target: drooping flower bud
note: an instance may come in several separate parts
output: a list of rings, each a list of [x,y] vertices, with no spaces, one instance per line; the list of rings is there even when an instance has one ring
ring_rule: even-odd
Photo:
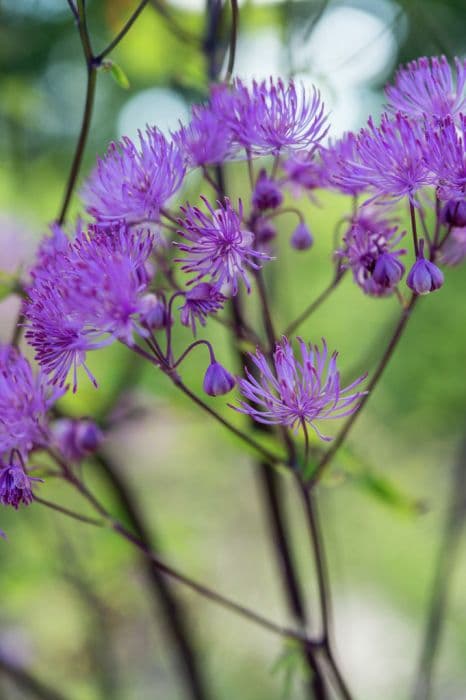
[[[441,218],[442,222],[453,227],[461,228],[466,227],[466,201],[456,201],[452,200],[447,202],[441,213]]]
[[[168,320],[167,310],[165,300],[161,297],[151,293],[145,295],[141,301],[141,320],[150,328],[154,330],[159,330],[164,328],[167,326]]]
[[[309,249],[312,245],[314,241],[313,237],[308,227],[304,222],[300,222],[293,232],[292,236],[290,241],[293,248],[297,250],[305,250]]]
[[[385,288],[388,289],[392,288],[398,284],[404,273],[405,269],[403,265],[395,255],[390,253],[382,253],[377,259],[372,276],[375,282]]]
[[[10,505],[17,510],[20,504],[28,505],[33,501],[32,486],[33,481],[43,481],[37,478],[31,477],[24,471],[23,467],[13,463],[7,464],[0,463],[0,502],[4,505]]]
[[[255,238],[257,245],[262,246],[266,245],[276,238],[277,232],[276,228],[270,220],[262,216],[257,219],[254,226],[255,234]]]
[[[71,461],[80,461],[95,452],[99,447],[103,439],[103,434],[99,427],[91,419],[71,419],[65,418],[57,421],[52,428],[55,439],[62,454]]]
[[[253,207],[261,211],[269,209],[275,209],[280,206],[283,200],[283,195],[277,183],[268,177],[265,170],[261,170],[257,180],[252,199]]]
[[[421,240],[420,245],[419,256],[408,274],[407,281],[407,285],[415,294],[424,295],[436,290],[440,288],[444,282],[444,276],[441,270],[435,264],[430,261],[425,259],[423,251],[425,241]]]
[[[214,360],[207,369],[204,377],[203,388],[206,394],[210,396],[217,396],[229,393],[235,385],[235,378],[219,363]]]

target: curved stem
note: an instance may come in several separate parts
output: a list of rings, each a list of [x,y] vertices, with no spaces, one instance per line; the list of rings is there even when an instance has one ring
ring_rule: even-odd
[[[90,128],[95,97],[95,93],[97,76],[96,67],[93,63],[93,56],[87,26],[85,8],[83,0],[78,0],[78,27],[84,54],[86,59],[87,71],[87,79],[85,103],[79,136],[66,186],[60,211],[58,218],[58,222],[61,226],[65,220],[72,195],[74,190],[81,166]]]
[[[53,689],[37,678],[25,669],[11,663],[4,657],[0,655],[0,672],[11,679],[17,686],[27,693],[40,700],[67,700],[65,696],[61,692]]]
[[[204,339],[199,339],[190,344],[186,349],[180,356],[172,366],[173,369],[177,368],[194,348],[200,345],[206,345],[209,351],[210,359],[211,363],[215,363],[215,357],[214,352],[212,346],[210,342]]]
[[[108,46],[95,57],[95,60],[99,65],[105,57],[116,47],[128,32],[148,2],[148,0],[141,0],[141,1],[130,17],[120,31],[115,37],[108,45]]]
[[[379,381],[401,338],[406,325],[411,315],[413,309],[419,297],[413,294],[407,306],[402,312],[397,324],[373,376],[370,381],[367,388],[368,393],[362,397],[358,410],[349,417],[327,451],[322,458],[313,474],[307,483],[307,488],[312,490],[320,479],[325,469],[345,440],[347,436]]]
[[[312,315],[329,296],[333,290],[337,287],[345,274],[345,270],[341,270],[339,269],[331,283],[327,286],[313,302],[311,302],[297,318],[287,326],[283,333],[287,338],[305,321]]]
[[[239,13],[238,0],[230,0],[232,17],[231,24],[231,32],[230,39],[229,56],[227,70],[225,78],[225,82],[230,83],[233,74],[235,61],[237,40],[239,19]]]

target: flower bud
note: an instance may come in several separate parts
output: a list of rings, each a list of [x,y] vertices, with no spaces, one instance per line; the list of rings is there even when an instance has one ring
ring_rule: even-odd
[[[206,394],[210,396],[217,396],[229,393],[235,385],[235,378],[221,365],[218,362],[214,361],[208,367],[204,377],[203,388]]]
[[[312,245],[314,240],[312,235],[308,227],[304,222],[300,222],[293,232],[291,239],[291,246],[297,250],[304,250],[309,249]]]
[[[276,228],[271,221],[264,217],[259,217],[255,224],[255,240],[257,245],[261,246],[266,245],[276,238],[277,232]]]
[[[382,253],[377,259],[372,275],[374,281],[384,288],[389,289],[397,285],[404,273],[405,268],[396,256],[390,253]]]
[[[407,285],[415,294],[424,295],[436,290],[442,286],[444,281],[444,276],[441,270],[432,262],[424,258],[423,249],[424,242],[420,240],[420,251],[417,259],[410,271],[407,278]]]
[[[268,177],[265,170],[261,170],[253,194],[252,201],[253,207],[261,211],[269,209],[275,209],[280,206],[283,200],[283,196],[279,186],[276,182]]]
[[[159,330],[166,327],[168,320],[166,304],[163,298],[154,294],[149,293],[144,296],[141,301],[141,321],[154,330]]]
[[[443,208],[441,214],[441,220],[445,224],[460,228],[466,227],[466,201],[458,201],[450,200]]]
[[[102,432],[98,426],[90,419],[80,419],[76,420],[67,418],[58,420],[53,426],[53,432],[55,439],[62,454],[71,461],[80,461],[96,451],[102,442],[103,436]]]

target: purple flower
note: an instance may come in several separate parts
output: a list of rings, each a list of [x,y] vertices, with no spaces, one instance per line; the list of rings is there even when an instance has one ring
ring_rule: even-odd
[[[466,257],[466,226],[461,227],[452,228],[451,232],[441,250],[441,262],[448,266],[455,266],[461,263]]]
[[[40,479],[31,477],[24,471],[23,467],[15,464],[13,462],[6,464],[0,460],[0,503],[6,506],[10,505],[17,510],[20,504],[29,505],[32,503],[33,499],[32,487],[33,483],[43,481]]]
[[[396,279],[398,274],[403,275],[404,268],[397,258],[407,252],[402,249],[395,251],[394,248],[404,236],[404,232],[397,235],[398,227],[388,220],[377,216],[363,208],[362,212],[353,220],[343,239],[343,245],[336,252],[336,257],[342,261],[342,267],[352,270],[354,280],[366,294],[374,296],[384,296],[392,292],[395,285],[387,286],[388,278]],[[390,254],[389,262],[385,257],[379,266],[376,278],[374,274],[378,262],[381,256]],[[390,262],[390,271],[387,277],[387,263]],[[377,277],[384,282],[378,281]]]
[[[293,248],[297,250],[305,250],[309,249],[312,245],[314,240],[312,235],[307,225],[303,221],[298,224],[293,233],[290,241]]]
[[[466,227],[466,200],[458,201],[451,200],[446,203],[441,212],[441,222],[453,227],[461,228]]]
[[[309,191],[324,186],[327,181],[326,175],[321,160],[316,160],[312,153],[298,152],[293,154],[283,162],[282,166],[285,173],[286,181],[289,185],[293,195],[297,197],[301,195],[303,191]]]
[[[360,159],[357,147],[357,138],[352,132],[348,132],[339,139],[333,142],[331,140],[326,148],[322,147],[320,150],[320,155],[322,162],[322,169],[325,174],[326,182],[323,183],[340,192],[355,197],[365,192],[367,188],[367,182],[354,181],[350,178],[345,177],[348,162],[359,166]]]
[[[183,126],[172,136],[180,151],[184,156],[188,167],[194,168],[200,166],[220,164],[234,157],[235,150],[231,143],[232,137],[230,130],[224,121],[219,119],[208,107],[198,105],[193,107],[191,121],[188,126]]]
[[[262,168],[257,179],[252,198],[252,204],[257,210],[262,211],[269,209],[276,209],[283,203],[283,195],[279,186],[275,181],[267,176],[266,170]]]
[[[194,335],[196,335],[196,323],[199,322],[202,326],[206,326],[206,320],[208,316],[215,313],[222,308],[226,299],[215,286],[206,282],[201,282],[185,293],[185,300],[183,305],[180,309],[180,317],[181,323],[185,326],[190,326]]]
[[[277,154],[283,151],[301,150],[314,147],[327,133],[327,117],[318,91],[314,87],[311,95],[307,94],[303,84],[298,89],[292,80],[286,84],[281,80],[275,81],[271,77],[268,81],[254,82],[249,89],[241,80],[236,80],[231,88],[225,85],[215,86],[211,92],[210,107],[213,113],[230,128],[235,142],[244,147],[248,152],[256,154]]]
[[[241,200],[237,211],[233,209],[228,198],[223,203],[217,202],[218,208],[214,209],[203,196],[202,198],[211,216],[204,213],[196,207],[187,206],[180,208],[186,218],[178,220],[183,229],[178,232],[187,243],[178,243],[179,249],[187,254],[185,259],[176,260],[183,263],[181,269],[196,276],[188,284],[197,282],[207,275],[219,289],[225,284],[232,285],[232,295],[237,293],[239,279],[243,279],[249,292],[250,288],[247,272],[248,268],[255,270],[259,269],[258,259],[270,259],[267,255],[251,248],[255,236],[243,228],[243,212]]]
[[[183,158],[177,146],[173,143],[169,143],[162,133],[153,127],[147,127],[144,135],[139,131],[139,148],[127,136],[116,143],[112,143],[103,159],[99,159],[84,188],[82,194],[88,212],[99,221],[116,221],[124,220],[129,223],[136,223],[142,220],[157,220],[160,209],[182,185],[185,174]]]
[[[208,367],[204,377],[203,388],[205,393],[213,397],[229,393],[234,387],[236,383],[234,378],[222,365],[215,361],[213,361]]]
[[[40,372],[35,376],[27,359],[16,349],[9,345],[2,345],[0,349],[0,456],[16,449],[24,459],[34,447],[40,447],[47,443],[49,435],[47,412],[62,392],[53,392],[47,384],[45,375]]]
[[[378,257],[375,264],[372,277],[375,282],[382,287],[390,290],[394,288],[400,281],[404,273],[405,269],[403,265],[395,254],[387,252],[385,252]]]
[[[147,293],[141,299],[141,322],[153,330],[160,330],[167,327],[168,323],[168,312],[165,299],[161,296],[150,293]]]
[[[130,231],[124,223],[109,226],[90,226],[88,231],[80,233],[74,240],[69,242],[67,252],[57,258],[47,271],[35,278],[33,284],[28,291],[29,297],[24,308],[27,324],[26,338],[36,352],[36,358],[52,382],[63,386],[70,368],[74,370],[74,391],[77,385],[76,370],[81,364],[95,384],[94,379],[85,364],[86,352],[120,340],[129,345],[133,344],[133,333],[146,334],[140,323],[140,313],[145,310],[142,298],[148,283],[145,264],[153,246],[153,237],[142,230]]]
[[[255,244],[263,250],[277,237],[277,230],[273,223],[266,216],[259,216],[254,220],[253,225],[255,236]]]
[[[407,286],[416,294],[421,295],[425,295],[442,287],[444,280],[444,276],[441,270],[433,263],[424,257],[424,241],[421,240],[419,246],[419,254],[416,261],[407,276]]]
[[[454,75],[445,56],[428,58],[424,57],[410,63],[396,73],[394,86],[387,86],[385,90],[391,109],[402,112],[409,117],[423,119],[427,117],[442,119],[450,115],[456,118],[466,107],[466,97],[465,93],[466,77],[466,61],[455,57],[456,70]]]
[[[74,461],[81,461],[96,451],[102,442],[103,438],[102,432],[95,422],[90,419],[76,419],[64,418],[55,422],[53,426],[53,436],[61,453],[67,460]]]
[[[370,118],[368,122],[368,127],[361,130],[356,141],[357,160],[340,161],[338,173],[333,178],[340,186],[348,191],[368,190],[374,192],[370,200],[382,197],[387,197],[397,200],[407,197],[415,204],[414,196],[419,189],[432,182],[430,171],[424,157],[422,128],[398,112],[392,119],[383,114],[380,127],[376,127]]]
[[[296,358],[288,338],[284,338],[277,344],[273,357],[273,368],[267,358],[260,350],[250,356],[259,373],[258,380],[245,368],[246,378],[238,381],[240,392],[248,402],[242,401],[236,410],[250,416],[257,422],[267,424],[278,424],[297,429],[307,423],[312,427],[320,438],[327,441],[331,439],[322,435],[315,424],[316,421],[340,418],[351,414],[357,409],[359,400],[365,394],[354,390],[365,379],[365,375],[359,378],[345,389],[340,386],[340,376],[336,366],[337,353],[333,353],[329,358],[325,340],[322,351],[298,338],[301,354],[301,362]]]
[[[425,158],[435,176],[435,181],[437,185],[437,193],[440,199],[446,201],[451,200],[464,203],[466,195],[466,115],[460,115],[460,123],[458,127],[450,116],[446,118],[436,126],[430,126],[426,131]]]

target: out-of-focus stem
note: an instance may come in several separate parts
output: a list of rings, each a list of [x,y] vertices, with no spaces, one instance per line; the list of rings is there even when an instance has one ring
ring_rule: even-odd
[[[229,56],[228,65],[225,80],[229,84],[233,74],[235,61],[237,40],[239,19],[239,15],[238,0],[230,0],[232,17],[231,22],[231,30],[230,39]]]
[[[284,331],[284,335],[288,337],[297,330],[297,328],[313,314],[338,286],[344,275],[346,272],[339,269],[331,282],[311,304],[305,308],[303,312],[291,323],[286,328]]]
[[[100,63],[121,41],[131,28],[134,23],[148,2],[148,0],[142,0],[124,25],[120,31],[104,50],[99,53],[95,58],[96,62]]]
[[[0,655],[0,673],[10,678],[17,686],[30,695],[40,700],[67,700],[67,697],[59,691],[53,689],[25,669],[9,662],[4,657]]]
[[[378,383],[386,368],[402,336],[407,323],[410,317],[414,307],[419,297],[413,294],[407,306],[402,312],[397,324],[379,363],[367,387],[367,394],[362,397],[358,410],[348,417],[342,428],[320,461],[313,474],[307,482],[307,488],[310,489],[314,488],[320,479],[325,469],[345,440],[348,434]]]

